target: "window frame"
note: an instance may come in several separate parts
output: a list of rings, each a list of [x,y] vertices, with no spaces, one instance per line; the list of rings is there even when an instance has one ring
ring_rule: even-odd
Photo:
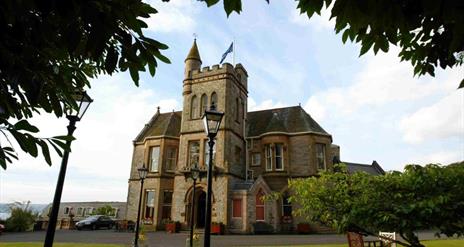
[[[204,167],[208,167],[209,159],[209,145],[208,143],[209,139],[204,139],[203,143],[204,143],[203,161],[203,165]],[[212,159],[214,165],[215,162],[216,154],[216,146],[218,145],[214,145],[213,148],[213,155]],[[216,144],[216,137],[214,140]]]
[[[282,215],[283,217],[288,216],[293,217],[293,207],[292,203],[288,201],[289,196],[288,195],[284,195],[282,198],[282,209],[281,207],[282,211]],[[290,207],[290,215],[285,215],[285,207]],[[284,204],[286,200],[287,204]],[[287,198],[287,200],[284,199]]]
[[[252,152],[251,157],[251,166],[256,167],[257,167],[261,166],[262,162],[261,157],[261,153],[259,152]],[[256,154],[259,158],[259,162],[258,163],[254,162],[256,161],[255,156]]]
[[[200,166],[200,156],[201,152],[200,147],[200,140],[189,140],[188,142],[187,149],[188,147],[187,154],[188,155],[187,158],[188,158],[187,163],[189,167],[193,167],[192,160],[193,160],[191,154],[191,146],[193,143],[197,143],[198,145],[197,163],[198,166]]]
[[[273,149],[271,144],[265,144],[265,170],[268,171],[272,171],[273,169]]]
[[[232,218],[236,218],[236,219],[244,217],[243,216],[243,202],[242,198],[233,198],[232,201]],[[238,205],[239,204],[238,210],[239,214],[238,216],[235,215],[235,211],[237,204],[235,203],[239,201]]]
[[[276,143],[272,146],[274,146],[274,159],[275,163],[274,168],[276,171],[283,171],[285,167],[284,160],[284,144],[282,143]],[[279,157],[281,161],[281,168],[277,168],[278,161],[277,163],[277,161]],[[280,148],[280,156],[277,156],[277,150],[279,146]]]
[[[163,193],[163,199],[162,206],[161,219],[171,219],[172,209],[172,203],[173,191],[171,190],[164,190]],[[166,193],[171,193],[171,195],[170,202],[166,202]],[[166,218],[164,218],[165,214],[165,208],[168,208],[169,206],[169,216]]]
[[[156,205],[155,201],[156,195],[156,190],[154,189],[145,189],[144,194],[144,201],[143,206],[144,204],[143,211],[143,219],[153,219],[155,215],[155,209]],[[151,191],[153,194],[153,206],[151,207],[148,206],[148,195]],[[151,208],[150,212],[151,216],[152,217],[147,217],[147,208]]]
[[[165,162],[165,171],[171,171],[171,172],[176,170],[177,163],[178,149],[176,146],[168,146],[164,149],[166,149]],[[169,156],[169,154],[173,154],[175,156],[171,157]],[[171,164],[172,167],[171,167],[167,164]],[[173,153],[170,153],[170,151],[173,151]]]
[[[326,145],[322,143],[317,143],[315,144],[316,152],[316,166],[317,170],[327,170],[326,157],[326,151],[325,149]],[[320,168],[320,162],[322,158],[322,160],[323,168]],[[319,147],[321,148],[319,151]]]
[[[149,146],[149,172],[152,173],[158,173],[160,170],[160,154],[161,148],[159,145]],[[156,166],[156,170],[153,169],[153,160],[154,162],[153,155],[153,151],[156,147],[157,149],[157,157]]]

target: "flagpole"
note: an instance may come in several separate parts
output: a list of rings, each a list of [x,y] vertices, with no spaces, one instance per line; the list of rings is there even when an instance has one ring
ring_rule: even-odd
[[[235,68],[235,57],[236,47],[235,36],[233,39],[233,65]]]

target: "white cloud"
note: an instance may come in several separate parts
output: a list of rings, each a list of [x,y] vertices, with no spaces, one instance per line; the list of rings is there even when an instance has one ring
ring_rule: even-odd
[[[406,142],[415,144],[424,142],[425,140],[429,141],[435,139],[440,139],[452,137],[457,137],[464,141],[464,94],[462,90],[455,90],[455,91],[433,104],[419,109],[410,115],[403,118],[401,121],[399,126],[404,134],[403,138]]]
[[[424,98],[428,96],[449,92],[455,88],[462,75],[458,69],[448,70],[446,74],[438,76],[434,78],[427,76],[416,78],[412,78],[412,68],[409,63],[400,62],[396,51],[391,51],[388,53],[380,53],[375,56],[371,54],[368,55],[365,67],[355,75],[353,83],[343,87],[334,87],[324,91],[319,92],[310,97],[305,106],[308,111],[311,106],[317,106],[319,112],[327,112],[329,107],[331,111],[338,114],[347,115],[360,110],[364,107],[369,106],[382,106],[394,102],[408,102]],[[325,114],[321,114],[321,118],[325,117]]]
[[[443,165],[447,165],[451,163],[464,160],[464,150],[462,149],[460,150],[441,151],[429,154],[425,154],[412,159],[407,163],[410,164],[415,164],[424,165],[432,163],[439,163]]]
[[[152,15],[144,21],[147,23],[149,30],[157,32],[191,32],[195,30],[196,24],[194,17],[194,15],[197,11],[197,5],[194,4],[194,1],[188,0],[177,0],[168,2],[154,1],[148,1],[148,3],[157,9],[158,13]]]
[[[271,100],[265,100],[258,104],[250,97],[249,99],[248,97],[248,111],[256,111],[270,109],[276,108],[280,108],[286,106],[281,102],[275,102],[275,103]]]
[[[93,87],[88,94],[95,100],[81,121],[77,123],[75,134],[76,139],[72,144],[72,151],[69,157],[68,169],[63,196],[63,200],[75,200],[97,198],[101,200],[125,200],[133,147],[132,141],[156,111],[156,107],[160,105],[162,113],[177,110],[180,104],[176,99],[165,98],[150,89],[138,88],[128,83],[129,79],[127,74],[118,74],[111,77],[104,76],[92,82]],[[45,202],[52,200],[53,193],[61,158],[55,156],[53,166],[49,167],[41,157],[35,159],[25,154],[20,152],[20,160],[9,166],[7,170],[2,172],[1,191],[1,201],[21,200],[29,200]],[[40,136],[48,136],[65,135],[68,122],[65,118],[58,119],[50,115],[40,115],[31,121],[41,129]],[[23,186],[17,186],[17,178],[29,181]],[[36,191],[37,196],[30,196]]]

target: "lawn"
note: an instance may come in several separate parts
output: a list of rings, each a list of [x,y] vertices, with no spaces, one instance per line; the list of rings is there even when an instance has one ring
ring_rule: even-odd
[[[58,243],[54,244],[54,247],[124,247],[124,245],[110,244],[94,244],[74,243]],[[44,243],[38,242],[12,242],[8,243],[0,243],[0,247],[42,247]]]
[[[434,240],[422,241],[421,243],[425,245],[427,247],[463,247],[464,245],[464,239],[453,239],[451,240]],[[324,244],[322,245],[293,245],[294,247],[298,246],[299,247],[348,247],[348,244]],[[292,247],[290,246],[280,246],[283,247]],[[397,245],[397,247],[402,247],[401,245]],[[277,247],[279,246],[274,246]]]

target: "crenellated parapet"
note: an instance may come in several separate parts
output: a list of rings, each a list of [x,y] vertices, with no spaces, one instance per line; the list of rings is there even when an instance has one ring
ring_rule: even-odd
[[[247,78],[248,76],[246,71],[242,65],[238,63],[235,67],[229,63],[225,63],[221,65],[218,64],[210,66],[206,66],[200,69],[193,70],[189,71],[188,76],[184,81],[184,95],[186,91],[189,93],[191,92],[191,85],[196,83],[200,83],[217,80],[225,79],[229,79],[234,81],[243,88],[247,91]]]

